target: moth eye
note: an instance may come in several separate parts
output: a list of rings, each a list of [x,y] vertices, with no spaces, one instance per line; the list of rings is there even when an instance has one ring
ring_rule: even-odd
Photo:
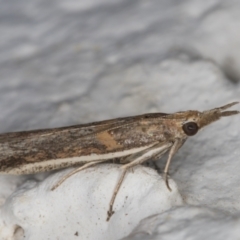
[[[195,135],[198,131],[198,129],[199,129],[197,124],[194,122],[187,122],[189,123],[185,123],[182,128],[186,135],[191,136]]]

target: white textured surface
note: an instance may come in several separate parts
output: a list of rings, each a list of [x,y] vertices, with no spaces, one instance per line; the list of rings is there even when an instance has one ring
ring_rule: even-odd
[[[1,0],[0,5],[0,112],[0,131],[2,132],[62,126],[116,117],[152,112],[171,112],[191,109],[204,110],[222,105],[240,99],[240,87],[239,18],[240,0],[223,1],[219,0],[202,1],[198,0],[165,0],[147,1],[143,0],[89,1],[55,1],[39,0],[7,1]],[[141,235],[139,239],[221,239],[239,239],[240,217],[239,211],[240,134],[239,116],[234,116],[220,121],[188,140],[175,157],[170,169],[170,173],[178,187],[179,192],[185,203],[185,207],[172,209],[168,212],[158,215],[152,236]],[[52,230],[50,239],[94,239],[72,235],[74,229],[70,227],[80,220],[79,231],[89,228],[92,235],[102,234],[96,230],[95,219],[90,219],[90,213],[84,209],[81,214],[76,210],[69,214],[60,206],[50,207],[51,201],[61,201],[60,195],[67,198],[73,197],[74,204],[67,200],[62,202],[66,209],[79,209],[80,200],[75,200],[82,190],[89,191],[87,183],[81,179],[87,177],[82,173],[72,177],[87,188],[74,189],[70,178],[59,191],[51,195],[46,187],[53,179],[59,177],[57,172],[45,180],[46,174],[19,177],[9,176],[0,176],[0,203],[5,204],[0,213],[1,225],[0,239],[5,234],[11,240],[15,224],[19,224],[27,234],[35,234],[33,240],[41,239],[44,227]],[[109,224],[101,220],[106,236],[118,239],[128,233],[142,220],[141,225],[142,229],[148,231],[149,219],[142,219],[165,209],[154,202],[161,196],[165,200],[168,193],[161,189],[149,205],[150,211],[145,203],[145,210],[137,204],[139,215],[132,212],[133,224],[127,229],[124,220],[117,220],[117,213]],[[93,198],[102,218],[111,194],[109,183],[101,184],[102,191],[96,192],[97,197]],[[133,190],[131,202],[139,203],[151,196],[142,192],[137,196]],[[91,180],[95,190],[99,182],[104,182],[105,176],[99,178],[95,175]],[[132,181],[141,181],[147,174],[132,174]],[[45,213],[50,217],[46,225],[38,216]],[[96,199],[104,196],[106,200],[101,208]],[[13,196],[23,196],[27,194],[28,201],[20,201]],[[175,206],[174,199],[164,208],[168,209]],[[17,231],[16,239],[28,239],[21,237],[21,231]],[[157,177],[153,172],[148,181],[154,181]],[[110,179],[117,179],[117,171],[114,171]],[[41,203],[41,208],[35,205],[37,200]],[[62,236],[60,231],[71,234]],[[109,167],[103,168],[107,175]],[[159,166],[163,166],[165,161],[160,161]],[[181,199],[177,193],[174,198]],[[191,205],[199,206],[194,209]]]
[[[202,207],[183,207],[175,208],[162,214],[156,215],[148,218],[144,220],[135,228],[133,233],[128,237],[121,240],[143,240],[141,239],[157,240],[192,239],[196,240],[211,239],[225,240],[226,239],[239,239],[240,231],[239,225],[240,223],[240,219],[234,215],[228,214],[215,209],[211,209]]]
[[[145,218],[154,214],[163,212],[174,206],[182,204],[182,200],[174,182],[170,181],[172,192],[167,189],[164,181],[156,171],[142,166],[136,167],[131,171],[128,172],[117,197],[113,209],[115,212],[108,223],[106,220],[109,203],[117,181],[121,174],[121,170],[118,165],[109,165],[105,164],[97,167],[93,167],[74,175],[68,179],[60,186],[56,190],[51,191],[52,186],[63,176],[71,170],[66,170],[52,175],[38,185],[36,181],[28,181],[17,190],[5,203],[1,210],[0,227],[1,239],[10,239],[17,232],[24,232],[24,239],[44,240],[49,239],[95,239],[104,240],[119,239],[131,233],[132,229],[137,226],[139,219]]]

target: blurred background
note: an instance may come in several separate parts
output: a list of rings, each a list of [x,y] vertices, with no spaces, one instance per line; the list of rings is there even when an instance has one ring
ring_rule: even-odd
[[[210,0],[206,1],[198,0],[130,0],[87,0],[83,1],[71,0],[7,0],[0,0],[0,132],[56,127],[148,112],[171,112],[197,108],[201,110],[234,100],[239,96],[240,64],[240,0]]]
[[[240,0],[84,0],[0,0],[0,133],[4,132],[57,127],[151,112],[164,112],[168,113],[193,109],[201,111],[220,106],[240,99]],[[239,184],[240,180],[240,139],[239,116],[232,116],[210,126],[187,142],[176,155],[170,169],[170,175],[175,181],[186,206],[184,211],[163,219],[163,228],[159,230],[161,238],[173,234],[173,239],[179,239],[179,229],[190,232],[185,235],[197,240],[206,238],[200,234],[210,235],[209,239],[240,239],[226,236],[239,232],[239,228],[240,194]],[[1,175],[0,188],[0,205],[19,185],[19,178]],[[203,217],[200,209],[200,226],[195,215],[190,213],[192,205],[216,211]],[[160,160],[159,166],[162,170],[166,162]],[[225,238],[214,238],[217,233]],[[220,221],[223,227],[219,228]]]

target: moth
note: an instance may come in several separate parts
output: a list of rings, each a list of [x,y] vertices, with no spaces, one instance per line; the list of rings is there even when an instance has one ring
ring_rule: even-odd
[[[238,103],[237,101],[224,106],[201,112],[192,110],[183,112],[177,112],[172,114],[162,113],[152,113],[135,116],[102,121],[79,125],[58,128],[17,132],[0,134],[0,173],[5,174],[30,174],[77,166],[78,167],[58,181],[51,189],[54,190],[72,175],[91,166],[114,159],[119,161],[122,172],[120,178],[117,183],[109,205],[107,220],[114,214],[113,205],[118,192],[127,170],[150,159],[159,159],[168,151],[168,156],[164,171],[164,176],[167,188],[171,190],[168,181],[168,172],[171,160],[174,155],[178,150],[184,144],[188,137],[195,135],[199,130],[223,117],[234,115],[240,113],[239,111],[223,111]]]

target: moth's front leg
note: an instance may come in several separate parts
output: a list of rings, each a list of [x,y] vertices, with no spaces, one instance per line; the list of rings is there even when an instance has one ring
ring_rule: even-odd
[[[131,155],[124,160],[127,162],[129,162],[121,167],[121,169],[123,169],[123,171],[114,190],[110,203],[108,212],[107,221],[109,221],[111,217],[114,213],[113,209],[113,205],[116,198],[118,192],[124,179],[126,173],[128,169],[140,164],[161,153],[163,154],[172,146],[172,142],[167,142],[169,143],[157,143],[157,144],[142,151]]]
[[[66,175],[61,178],[51,189],[52,191],[56,189],[58,187],[66,180],[73,175],[83,170],[95,165],[103,162],[107,160],[98,160],[100,161],[95,161],[84,164],[84,165],[77,168],[72,171]]]
[[[171,189],[168,182],[168,172],[169,168],[172,158],[178,150],[178,148],[179,150],[184,143],[185,143],[186,139],[175,139],[175,140],[169,152],[168,158],[165,166],[164,173],[164,177],[166,185],[170,192],[171,190]]]

